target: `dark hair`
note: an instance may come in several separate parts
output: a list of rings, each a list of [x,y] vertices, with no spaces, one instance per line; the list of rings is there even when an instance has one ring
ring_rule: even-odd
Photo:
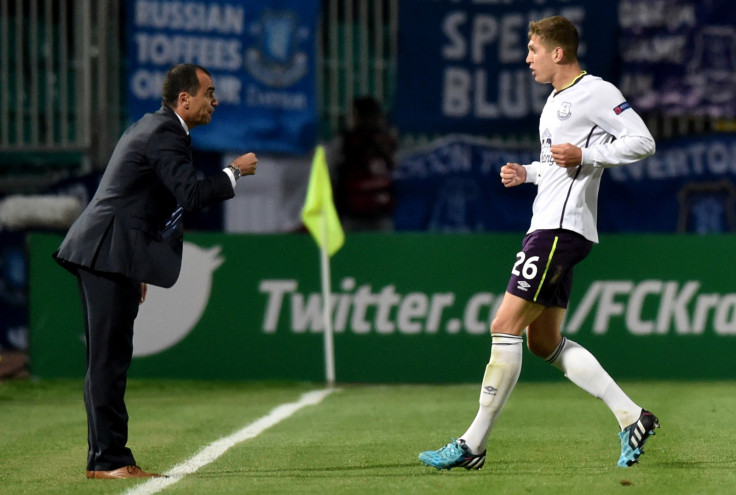
[[[529,38],[536,34],[548,49],[552,49],[558,47],[562,47],[564,56],[563,60],[567,62],[572,62],[577,60],[577,53],[579,42],[579,35],[577,30],[572,22],[566,18],[561,16],[553,16],[536,22],[532,21],[529,25]]]
[[[176,107],[179,94],[183,91],[193,95],[199,91],[200,87],[197,71],[201,71],[211,77],[209,72],[204,67],[194,64],[185,63],[176,65],[170,68],[166,75],[163,85],[162,92],[162,104],[171,107]]]
[[[383,123],[384,113],[380,103],[378,100],[370,96],[364,96],[353,99],[353,116],[356,127],[367,127],[371,128],[376,127],[380,127]]]

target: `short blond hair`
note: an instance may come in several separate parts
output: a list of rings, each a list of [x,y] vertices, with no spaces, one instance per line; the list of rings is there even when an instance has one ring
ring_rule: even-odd
[[[565,17],[559,16],[554,16],[536,21],[531,21],[529,25],[529,39],[534,35],[538,36],[547,49],[553,49],[557,47],[562,47],[564,56],[563,61],[569,63],[577,61],[577,52],[579,44],[579,35],[577,30],[573,23]]]

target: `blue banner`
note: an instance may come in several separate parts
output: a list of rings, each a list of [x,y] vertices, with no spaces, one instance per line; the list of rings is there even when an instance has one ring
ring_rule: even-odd
[[[127,79],[128,112],[131,120],[136,120],[147,112],[155,111],[160,103],[163,77],[172,65],[187,62],[205,66],[212,74],[219,103],[211,124],[202,127],[191,135],[197,149],[216,151],[264,151],[302,154],[312,149],[317,137],[316,80],[316,43],[320,6],[318,0],[272,0],[268,2],[255,2],[244,0],[183,1],[179,0],[136,0],[128,3],[127,22],[129,69]]]
[[[455,132],[479,135],[498,133],[528,133],[537,128],[538,118],[552,87],[534,82],[526,63],[529,22],[555,15],[563,15],[575,23],[581,35],[579,54],[582,66],[592,74],[611,80],[616,48],[617,2],[593,2],[581,0],[522,0],[511,2],[482,2],[475,0],[402,0],[399,5],[399,37],[397,91],[393,120],[403,132],[451,133]]]
[[[687,138],[658,143],[655,155],[642,161],[627,166],[611,168],[604,173],[600,193],[599,228],[602,232],[683,232],[703,234],[714,232],[736,232],[736,134],[717,134],[693,138]]]
[[[732,0],[710,0],[706,2],[696,2],[692,0],[620,0],[620,54],[623,64],[620,88],[632,105],[640,111],[657,110],[669,115],[710,116],[728,118],[736,118],[736,11]]]
[[[394,177],[397,204],[394,214],[395,230],[446,232],[510,231],[514,232],[525,231],[528,227],[531,216],[531,207],[536,191],[535,187],[516,187],[508,190],[502,185],[499,177],[500,169],[507,162],[527,164],[539,158],[539,151],[494,148],[487,141],[465,135],[450,135],[425,147],[404,153],[399,158]]]
[[[598,227],[602,233],[664,232],[710,233],[736,231],[736,135],[712,135],[658,143],[657,153],[648,159],[629,165],[607,169],[604,173],[600,190]],[[525,232],[529,227],[532,205],[537,189],[534,185],[526,184],[507,189],[500,182],[499,173],[501,166],[508,162],[528,164],[539,157],[539,150],[501,149],[482,139],[455,135],[437,141],[426,147],[400,155],[395,175],[397,203],[394,218],[396,230],[448,232],[503,231]]]

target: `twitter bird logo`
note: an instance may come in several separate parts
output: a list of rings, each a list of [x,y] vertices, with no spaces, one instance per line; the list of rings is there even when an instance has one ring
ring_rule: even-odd
[[[184,242],[183,248],[181,273],[176,283],[168,290],[155,286],[149,286],[145,302],[140,307],[135,323],[133,342],[133,357],[147,356],[159,353],[173,346],[185,338],[198,323],[209,301],[212,285],[213,272],[226,260],[220,255],[221,246],[214,246],[210,248],[203,248],[188,242]]]

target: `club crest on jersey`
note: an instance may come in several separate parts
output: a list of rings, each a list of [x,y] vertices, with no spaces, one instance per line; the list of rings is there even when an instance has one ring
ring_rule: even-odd
[[[557,115],[560,120],[564,120],[568,119],[571,115],[571,103],[569,102],[563,102],[561,105],[560,109],[558,110]]]
[[[617,116],[618,115],[619,115],[624,111],[630,108],[630,104],[626,101],[624,101],[624,102],[620,104],[613,109]]]

